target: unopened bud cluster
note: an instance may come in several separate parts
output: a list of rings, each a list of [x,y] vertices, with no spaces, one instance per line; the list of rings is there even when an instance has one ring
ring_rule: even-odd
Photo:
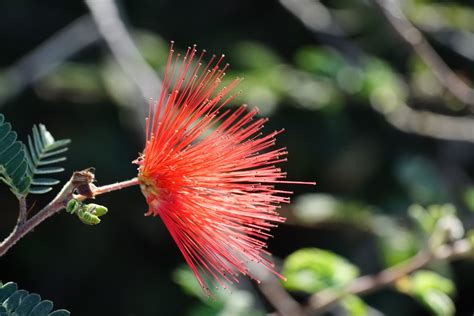
[[[85,224],[90,225],[96,225],[101,222],[100,217],[106,214],[109,210],[104,206],[100,205],[91,203],[92,204],[85,204],[75,199],[71,199],[68,203],[66,207],[66,212],[72,214],[76,214],[81,221]]]

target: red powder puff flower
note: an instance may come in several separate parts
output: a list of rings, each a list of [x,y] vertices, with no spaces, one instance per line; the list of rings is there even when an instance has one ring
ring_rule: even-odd
[[[286,174],[274,165],[285,160],[286,148],[274,148],[275,138],[282,130],[265,135],[260,132],[267,118],[256,118],[257,110],[253,109],[247,112],[246,105],[233,110],[223,108],[237,95],[230,93],[241,79],[235,79],[227,87],[219,88],[227,66],[220,67],[223,57],[212,57],[209,63],[202,64],[203,51],[198,57],[195,46],[188,49],[184,57],[174,53],[172,42],[159,99],[150,106],[146,127],[146,145],[143,153],[136,162],[139,166],[139,183],[150,207],[146,215],[159,215],[162,219],[197,279],[202,288],[209,294],[207,282],[225,287],[225,283],[236,282],[239,273],[252,276],[245,265],[250,261],[258,262],[283,279],[274,269],[264,242],[270,237],[269,229],[286,220],[275,212],[280,203],[288,203],[291,192],[274,189],[274,183],[302,183],[284,181]]]

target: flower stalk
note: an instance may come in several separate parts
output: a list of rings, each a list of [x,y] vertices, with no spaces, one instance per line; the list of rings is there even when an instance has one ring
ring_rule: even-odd
[[[94,187],[92,190],[94,196],[95,196],[123,189],[132,186],[139,185],[139,181],[136,177],[129,180],[118,182],[111,184],[98,187]]]

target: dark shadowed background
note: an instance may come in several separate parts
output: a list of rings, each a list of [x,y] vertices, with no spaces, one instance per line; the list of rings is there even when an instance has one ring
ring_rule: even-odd
[[[290,221],[274,231],[268,246],[278,260],[303,247],[316,247],[332,251],[358,266],[361,274],[374,273],[413,254],[419,245],[416,229],[407,216],[407,208],[412,204],[454,203],[467,229],[473,224],[471,187],[474,174],[474,132],[469,105],[450,91],[423,60],[423,51],[417,53],[393,28],[377,1],[297,1],[206,0],[198,1],[139,0],[117,2],[122,18],[140,52],[159,76],[162,72],[170,39],[180,51],[195,43],[210,53],[224,53],[231,66],[226,78],[243,76],[242,93],[234,105],[244,102],[260,108],[261,115],[271,117],[265,131],[285,128],[285,133],[278,138],[278,144],[288,148],[290,160],[282,165],[291,180],[317,181],[319,185],[284,187],[295,192],[294,204],[281,208]],[[35,123],[44,123],[56,138],[71,138],[71,143],[61,180],[67,180],[73,171],[95,166],[98,186],[136,176],[136,166],[131,164],[143,147],[144,140],[142,126],[147,105],[142,93],[124,72],[97,31],[86,4],[81,1],[2,0],[0,6],[0,110],[24,141]],[[138,186],[99,197],[98,201],[110,209],[99,226],[87,226],[63,212],[48,219],[0,259],[0,281],[16,281],[21,287],[35,292],[78,315],[212,315],[217,311],[184,291],[175,271],[184,261],[160,219],[143,217],[148,208]],[[423,32],[432,47],[461,80],[469,84],[474,75],[474,8],[471,1],[406,0],[403,4],[403,12],[411,23]],[[454,300],[458,315],[473,315],[474,263],[464,260],[437,264],[433,269],[453,280],[457,288]],[[385,289],[363,297],[366,303],[385,315],[429,315],[427,309],[413,299],[392,289]],[[16,222],[16,200],[3,185],[1,189],[0,239],[8,234]],[[253,286],[247,284],[258,314],[275,310]],[[44,195],[29,197],[29,204],[36,210],[54,197],[54,191]],[[308,295],[297,291],[294,298],[303,303]],[[221,312],[226,315],[240,315],[229,309]]]

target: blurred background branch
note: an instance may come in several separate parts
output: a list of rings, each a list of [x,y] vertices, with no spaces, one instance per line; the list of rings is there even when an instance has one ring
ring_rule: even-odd
[[[408,276],[412,273],[428,265],[440,260],[452,260],[464,257],[472,257],[474,253],[471,242],[465,238],[457,241],[451,245],[444,245],[433,251],[421,251],[413,257],[408,260],[380,272],[374,275],[363,276],[355,279],[342,290],[330,289],[324,290],[312,295],[308,301],[307,313],[319,314],[326,311],[339,301],[348,295],[362,295],[371,293],[385,287],[392,286],[396,282]]]
[[[157,98],[160,92],[161,82],[154,70],[149,66],[142,56],[134,43],[121,18],[117,7],[114,0],[85,0],[86,3],[89,8],[103,38],[109,47],[113,55],[124,71],[135,83],[137,88],[141,93],[143,100],[147,103],[152,98]]]
[[[335,21],[329,9],[322,4],[317,0],[280,0],[281,5],[298,18],[299,18],[304,25],[313,32],[329,34],[335,36],[343,36],[346,34]]]
[[[343,28],[338,23],[330,9],[325,6],[318,0],[279,0],[279,2],[284,8],[290,12],[303,23],[307,29],[311,31],[316,38],[343,51],[349,61],[357,64],[363,57],[360,48],[355,45],[351,42],[344,39],[347,35]]]
[[[414,109],[401,100],[382,100],[382,102],[397,103],[393,106],[372,106],[375,110],[384,116],[388,122],[398,129],[410,133],[438,139],[474,142],[474,120],[468,116],[463,117],[439,114],[428,111],[421,111]],[[376,0],[375,2],[403,39],[412,46],[414,50],[430,68],[442,84],[462,102],[470,106],[474,106],[474,91],[457,76],[443,61],[420,32],[404,16],[397,1],[387,0]],[[330,10],[318,1],[308,0],[301,1],[291,0],[280,0],[281,4],[294,15],[314,34],[325,33],[338,37],[336,42],[345,44],[335,45],[348,60],[354,60],[352,52],[356,52],[357,62],[352,66],[360,68],[369,61],[370,57],[362,50],[351,43],[343,29],[338,23]],[[329,41],[324,37],[318,36],[319,39],[328,44],[333,44],[333,40]]]
[[[134,82],[142,100],[133,102],[131,101],[135,118],[141,128],[141,133],[144,134],[145,128],[145,118],[149,110],[142,103],[147,103],[154,98],[158,98],[160,93],[161,81],[153,69],[147,63],[140,53],[120,16],[119,11],[114,0],[86,0],[85,2],[90,10],[96,24],[103,38],[107,44],[116,60],[128,77]]]
[[[474,289],[466,245],[474,219],[473,152],[474,130],[468,77],[472,79],[474,9],[470,3],[408,0],[401,3],[389,2],[282,0],[274,2],[230,1],[224,6],[216,0],[184,4],[171,1],[135,1],[87,0],[86,6],[76,7],[70,2],[60,2],[55,8],[30,0],[18,4],[7,1],[0,3],[0,34],[5,45],[0,61],[6,65],[0,79],[0,101],[7,116],[20,125],[19,135],[30,132],[20,127],[43,121],[60,135],[74,139],[66,169],[94,165],[104,183],[135,174],[131,161],[142,147],[143,138],[130,137],[130,127],[142,134],[148,102],[160,94],[160,76],[168,51],[169,39],[176,39],[176,50],[195,42],[215,52],[225,52],[230,65],[223,85],[236,76],[246,76],[234,101],[260,107],[261,115],[270,117],[267,129],[287,128],[279,143],[289,148],[290,160],[286,166],[290,179],[318,179],[317,193],[303,187],[282,188],[295,192],[294,203],[281,209],[289,224],[280,226],[268,244],[288,281],[283,283],[267,274],[258,275],[262,282],[258,285],[244,281],[210,301],[195,283],[190,271],[176,266],[183,261],[160,221],[144,221],[140,215],[146,208],[139,194],[131,189],[106,200],[115,214],[98,230],[79,227],[62,216],[54,217],[50,230],[38,229],[31,244],[21,243],[17,251],[4,255],[0,268],[9,277],[54,299],[78,314],[90,315],[131,312],[143,315],[264,315],[269,312],[279,315],[383,315],[396,311],[398,315],[437,315],[472,314],[474,309],[470,294]],[[457,237],[446,241],[434,253],[426,252],[433,226],[447,224],[454,225]],[[426,207],[421,230],[412,220],[411,206]],[[0,223],[0,231],[8,233],[16,219],[5,212]],[[65,251],[38,254],[39,245],[53,243]],[[46,271],[31,282],[31,262]],[[95,291],[105,294],[99,297],[87,295],[88,305],[76,298]],[[106,45],[85,49],[102,39]],[[408,45],[400,49],[400,36]],[[460,255],[463,260],[449,264]],[[16,62],[15,56],[26,56]]]
[[[95,26],[93,21],[89,15],[83,15],[59,31],[44,42],[13,65],[7,68],[2,74],[2,80],[8,84],[8,88],[0,93],[0,107],[12,98],[23,92],[23,90],[31,84],[47,75],[53,71],[63,62],[100,39],[100,36]]]
[[[304,316],[303,310],[299,303],[286,291],[282,285],[280,280],[267,270],[257,266],[254,268],[260,268],[254,274],[259,278],[260,282],[258,286],[261,292],[272,305],[275,309],[277,315],[286,316]]]
[[[408,133],[412,133],[437,139],[474,142],[474,120],[470,117],[459,117],[439,114],[428,111],[415,110],[407,105],[405,104],[399,104],[395,110],[386,113],[382,111],[378,111],[385,116],[388,122],[398,129]]]
[[[412,47],[412,48],[435,75],[439,82],[457,98],[462,102],[470,106],[472,111],[474,111],[474,90],[470,87],[461,79],[456,75],[431,46],[428,41],[419,30],[408,21],[403,12],[400,1],[394,0],[374,0],[374,2],[380,9],[393,28],[404,41]]]

